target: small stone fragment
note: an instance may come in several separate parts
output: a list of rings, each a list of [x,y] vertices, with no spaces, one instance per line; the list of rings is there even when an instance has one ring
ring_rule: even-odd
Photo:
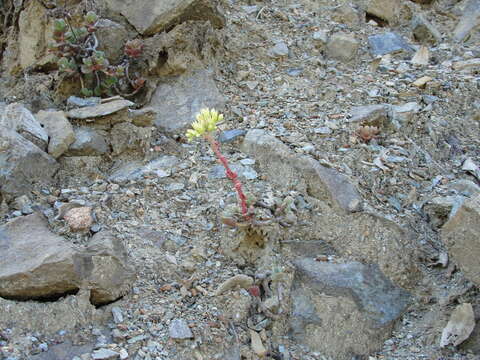
[[[101,348],[103,349],[95,350],[92,354],[92,360],[111,360],[118,359],[120,355],[119,353],[109,349]]]
[[[115,306],[110,310],[112,311],[113,319],[116,324],[122,323],[124,320],[122,311],[119,307]]]
[[[426,84],[434,79],[429,76],[424,76],[420,78],[419,78],[413,82],[413,85],[419,88],[421,88],[425,86]]]
[[[36,114],[39,123],[43,125],[47,132],[49,137],[48,149],[48,153],[55,158],[59,157],[68,150],[69,146],[75,141],[75,134],[72,126],[66,117],[64,111],[41,111]]]
[[[261,339],[259,335],[256,331],[252,330],[250,330],[251,344],[252,349],[259,357],[263,357],[267,354],[267,350],[263,344]]]
[[[70,210],[63,216],[72,231],[88,231],[93,223],[93,218],[91,214],[92,209],[89,207],[78,207]]]
[[[358,41],[353,34],[346,33],[340,32],[332,35],[329,40],[327,46],[327,55],[332,58],[337,59],[341,61],[347,62],[353,60],[356,56],[359,45]]]
[[[245,135],[246,134],[246,130],[240,129],[234,129],[230,130],[222,131],[218,137],[218,141],[221,143],[228,143],[232,142],[238,138]]]
[[[174,319],[170,324],[169,329],[169,333],[171,338],[180,340],[193,338],[193,335],[188,325],[184,319]]]
[[[101,98],[99,97],[92,97],[82,98],[75,96],[70,96],[67,100],[67,106],[71,108],[76,107],[80,107],[95,106],[100,104],[101,102]]]
[[[289,51],[288,47],[286,43],[282,41],[283,42],[278,42],[276,45],[271,48],[269,52],[271,57],[276,58],[278,58],[283,57],[288,55]]]
[[[423,43],[437,43],[441,42],[442,38],[441,34],[435,26],[431,23],[421,14],[418,14],[413,17],[412,22],[412,31],[415,38],[419,41]]]
[[[424,66],[428,65],[429,61],[430,55],[428,48],[425,46],[421,46],[418,50],[414,55],[411,61],[413,65],[420,65]]]
[[[440,342],[440,346],[443,347],[450,345],[457,346],[466,340],[471,334],[475,327],[475,319],[473,309],[471,303],[464,303],[459,305],[458,305],[452,313],[449,321],[447,325],[443,330]]]
[[[453,33],[453,40],[456,42],[460,42],[464,40],[470,33],[470,32],[480,24],[480,0],[469,0],[464,10],[460,20],[457,25]]]
[[[253,283],[253,279],[249,276],[241,274],[238,274],[228,279],[219,286],[215,293],[215,297],[237,287],[246,289],[250,287]]]

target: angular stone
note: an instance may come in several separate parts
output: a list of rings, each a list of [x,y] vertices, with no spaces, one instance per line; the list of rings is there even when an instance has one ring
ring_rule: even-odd
[[[393,124],[398,128],[412,121],[415,115],[419,112],[421,108],[419,104],[415,102],[411,102],[400,105],[395,105],[391,107],[391,115]]]
[[[478,58],[469,59],[469,60],[453,62],[452,67],[454,70],[467,71],[475,71],[479,69],[480,69],[480,59]]]
[[[361,123],[365,125],[376,126],[380,128],[386,124],[388,120],[388,105],[378,104],[380,105],[373,105],[357,106],[352,108],[350,112],[352,116],[349,120],[349,122],[357,123]]]
[[[346,62],[350,61],[354,59],[357,53],[359,47],[359,43],[353,34],[346,33],[340,32],[341,33],[336,33],[331,36],[327,44],[326,49],[327,55],[332,58],[337,59],[341,61]]]
[[[462,204],[465,198],[461,196],[447,196],[443,197],[435,197],[425,203],[423,207],[423,211],[429,216],[429,220],[433,228],[439,228],[447,222],[451,212],[452,212],[452,209],[458,209]]]
[[[170,175],[172,167],[178,164],[179,160],[177,157],[165,155],[151,161],[145,165],[141,162],[131,162],[124,164],[118,168],[115,168],[108,180],[121,183],[133,180],[138,180],[146,176],[166,177]]]
[[[110,60],[110,62],[114,63],[120,60],[123,55],[124,44],[128,38],[128,31],[122,25],[108,19],[101,19],[97,22],[96,29],[97,27],[96,35],[98,39],[99,43],[98,50],[106,52],[105,53],[106,58]]]
[[[480,263],[478,259],[480,258],[480,238],[478,235],[480,232],[480,194],[476,194],[474,197],[465,200],[456,213],[452,214],[449,220],[441,229],[441,236],[448,249],[449,254],[454,260],[460,268],[466,277],[477,285],[480,285]]]
[[[426,19],[424,15],[420,14],[416,14],[412,19],[411,24],[413,34],[415,39],[423,43],[440,43],[442,40],[442,35],[434,25]]]
[[[175,25],[188,20],[209,21],[214,27],[219,28],[224,26],[225,20],[223,16],[218,10],[214,2],[210,0],[164,0],[152,3],[152,0],[137,0],[133,2],[122,0],[101,0],[105,2],[111,11],[122,14],[135,29],[143,35],[151,35],[171,28]]]
[[[136,104],[128,100],[121,99],[108,102],[93,106],[88,106],[71,110],[67,112],[67,117],[75,119],[83,119],[83,120],[106,116],[127,108]]]
[[[5,298],[21,300],[34,299],[48,299],[77,291],[79,283],[78,275],[75,270],[75,250],[62,238],[49,230],[47,219],[42,215],[37,213],[27,216],[16,218],[0,228],[0,251],[2,255],[0,259],[0,296]],[[31,234],[36,234],[33,240]]]
[[[43,111],[43,110],[36,114],[36,118],[38,119],[39,123],[43,125],[47,132],[49,137],[48,149],[48,153],[55,158],[59,157],[68,150],[69,146],[75,141],[75,134],[72,126],[66,117],[64,111]]]
[[[273,183],[286,189],[295,188],[300,189],[319,199],[326,201],[338,208],[350,212],[359,211],[362,206],[362,200],[354,186],[349,181],[347,177],[333,169],[322,165],[312,158],[295,154],[283,143],[263,130],[255,129],[248,132],[242,145],[242,151],[258,161],[263,173]]]
[[[288,55],[289,51],[287,44],[285,42],[281,41],[274,45],[269,51],[270,56],[274,58],[284,57]]]
[[[400,13],[400,9],[401,3],[396,0],[360,0],[359,4],[367,13],[375,16],[392,24],[395,24],[397,21]]]
[[[93,351],[93,352],[91,356],[92,360],[111,360],[118,359],[120,355],[118,352],[109,349],[103,348]]]
[[[229,143],[234,141],[238,138],[245,135],[246,134],[246,130],[240,129],[234,129],[230,130],[222,131],[218,137],[218,141],[221,143]]]
[[[336,8],[332,16],[332,19],[337,22],[349,25],[354,27],[359,25],[362,21],[362,14],[350,4],[346,3]]]
[[[296,270],[292,286],[292,307],[290,319],[291,335],[295,341],[308,346],[314,351],[319,351],[336,359],[343,360],[349,360],[357,356],[364,356],[381,349],[385,340],[390,336],[394,323],[406,309],[411,297],[407,292],[393,285],[375,265],[367,265],[356,262],[342,263],[319,262],[312,259],[304,258],[294,262]]]
[[[46,46],[46,41],[45,36],[48,25],[47,9],[40,3],[36,0],[25,5],[25,9],[21,12],[18,21],[19,30],[18,33],[18,48],[19,46],[18,60],[21,68],[25,69],[35,64],[45,52]]]
[[[480,0],[469,0],[464,10],[459,22],[456,27],[453,33],[453,40],[456,42],[460,42],[464,40],[470,33],[473,29],[480,25]]]
[[[152,127],[139,127],[129,123],[120,123],[115,125],[110,132],[110,137],[113,155],[118,155],[128,150],[131,151],[138,151],[142,153],[145,153],[150,144],[152,133]]]
[[[173,339],[177,339],[181,340],[186,339],[193,338],[193,335],[185,320],[181,319],[173,319],[169,326],[169,333],[171,338]]]
[[[121,240],[117,238],[109,231],[100,231],[91,238],[86,249],[78,254],[76,266],[82,280],[82,285],[86,285],[91,291],[90,301],[95,305],[101,305],[113,302],[128,293],[135,279],[135,274],[128,263],[128,258],[126,250]]]
[[[29,192],[36,184],[41,185],[45,185],[51,182],[55,173],[58,169],[58,164],[55,160],[26,139],[14,132],[6,129],[1,129],[0,134],[0,192],[8,198],[18,196]]]
[[[46,150],[48,141],[48,134],[29,110],[19,103],[14,103],[7,105],[0,120],[0,128],[2,128],[14,131],[43,150]]]
[[[402,51],[413,52],[413,48],[400,36],[393,32],[385,32],[387,33],[373,35],[368,37],[368,41],[370,46],[370,51],[373,56],[382,56],[391,53]]]
[[[75,96],[70,96],[67,100],[67,104],[69,108],[88,107],[96,106],[97,105],[101,104],[101,98],[99,97],[93,97],[83,98]]]
[[[86,127],[82,127],[74,129],[75,137],[75,141],[71,144],[67,154],[75,156],[79,155],[80,156],[101,155],[108,152],[108,146],[104,138],[101,133],[94,129]]]
[[[168,133],[183,134],[195,119],[196,114],[203,108],[207,107],[222,110],[225,104],[225,98],[219,91],[210,73],[205,70],[200,70],[183,74],[177,77],[173,77],[160,84],[153,95],[150,105],[157,113],[155,124],[159,129]]]

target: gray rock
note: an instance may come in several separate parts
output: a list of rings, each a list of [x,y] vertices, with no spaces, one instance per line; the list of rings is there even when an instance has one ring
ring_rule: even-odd
[[[257,179],[258,175],[255,170],[248,166],[244,166],[239,164],[229,164],[232,171],[237,173],[239,177],[245,179],[250,180]],[[209,178],[213,179],[217,179],[226,178],[226,171],[223,165],[216,165],[209,171]]]
[[[329,245],[334,248],[336,253],[340,256],[359,262],[378,265],[383,274],[398,286],[407,289],[412,288],[418,279],[420,274],[416,264],[418,258],[416,241],[413,233],[381,215],[365,212],[360,212],[349,214],[344,214],[333,211],[330,207],[319,203],[316,210],[323,215],[313,218],[313,223],[308,232],[302,234],[305,239],[323,239]]]
[[[281,42],[276,43],[269,51],[270,56],[274,58],[278,58],[287,56],[289,52],[289,50],[287,45],[285,42],[281,41]]]
[[[131,162],[122,165],[114,170],[109,178],[110,181],[122,183],[128,181],[141,179],[147,175],[161,178],[170,176],[173,167],[178,164],[179,160],[177,157],[165,155],[151,161],[145,165],[141,162]]]
[[[93,236],[89,241],[87,248],[77,255],[77,270],[82,281],[82,286],[89,286],[91,294],[90,301],[95,305],[101,305],[113,302],[128,293],[135,279],[135,274],[129,264],[126,250],[121,240],[117,238],[109,231],[100,231]]]
[[[49,337],[58,336],[58,331],[76,332],[79,328],[91,324],[95,319],[98,313],[93,305],[89,301],[89,291],[80,291],[76,296],[69,296],[54,302],[22,302],[7,300],[0,297],[0,323],[3,327],[7,324],[15,324],[12,335],[18,335],[25,336],[21,329],[29,329],[32,331],[37,331],[41,334]],[[91,347],[86,346],[83,350],[69,356],[70,352],[66,349],[58,352],[57,359],[52,354],[51,358],[61,360],[70,359],[76,354],[80,354],[91,351]],[[51,345],[49,353],[57,354],[54,348]],[[46,360],[44,357],[39,359]]]
[[[441,236],[448,249],[449,254],[454,260],[468,279],[475,283],[476,285],[480,285],[480,263],[478,260],[480,257],[480,238],[478,235],[480,232],[480,193],[473,197],[465,200],[458,210],[453,214],[445,225],[441,228]]]
[[[2,255],[0,259],[0,296],[5,298],[22,300],[33,299],[47,299],[78,291],[79,280],[75,268],[75,250],[62,238],[49,230],[46,218],[39,214],[33,214],[27,216],[16,218],[0,228],[0,248]],[[32,234],[35,234],[35,238],[32,242]]]
[[[193,338],[193,335],[188,325],[184,319],[173,319],[170,324],[169,327],[169,334],[171,338],[180,340],[185,339]]]
[[[113,319],[116,324],[122,323],[124,320],[122,311],[119,307],[115,306],[110,310],[112,311]]]
[[[0,228],[0,249],[3,255],[0,261],[0,297],[19,300],[46,299],[54,299],[76,291],[85,286],[90,289],[90,300],[95,306],[111,302],[124,295],[129,290],[134,277],[132,270],[128,267],[126,252],[122,243],[107,232],[99,232],[92,237],[86,250],[75,248],[59,236],[50,231],[45,217],[39,213],[16,218]],[[31,234],[36,234],[33,240]]]
[[[312,350],[321,352],[340,360],[349,360],[356,356],[364,356],[381,349],[385,340],[390,337],[393,325],[406,309],[411,297],[407,292],[393,285],[375,265],[367,265],[356,262],[345,263],[341,264],[337,263],[319,262],[312,259],[303,258],[294,262],[296,270],[292,286],[292,307],[290,321],[291,335],[297,342],[309,346]]]
[[[35,185],[48,185],[52,180],[54,175],[58,169],[58,164],[52,157],[48,155],[39,148],[15,132],[5,129],[1,129],[0,134],[0,192],[7,198],[18,196],[28,192],[33,189]]]
[[[183,74],[177,77],[173,77],[160,84],[153,95],[150,105],[158,114],[154,124],[161,130],[170,133],[179,134],[184,132],[191,124],[195,119],[196,114],[203,108],[207,107],[222,110],[225,104],[225,98],[220,93],[210,73],[205,70],[198,70],[198,71]]]
[[[81,359],[77,356],[83,355],[81,354],[89,353],[93,350],[91,345],[74,345],[69,341],[65,341],[64,343],[58,344],[53,344],[48,347],[48,352],[34,355],[29,358],[32,360],[50,360]]]
[[[421,14],[417,14],[412,18],[411,25],[414,38],[423,43],[440,43],[442,40],[442,36],[438,29]]]
[[[6,106],[0,119],[0,129],[4,129],[13,130],[23,137],[37,146],[42,150],[46,151],[48,140],[48,134],[29,110],[19,103],[13,103]]]
[[[98,105],[102,102],[100,97],[94,97],[82,98],[75,96],[70,96],[67,100],[67,105],[69,108],[82,107],[90,107]]]
[[[110,140],[113,154],[118,155],[126,151],[137,151],[143,153],[145,153],[150,144],[152,133],[152,127],[138,127],[130,123],[120,123],[115,125],[114,125],[110,132]]]
[[[92,128],[84,127],[74,128],[75,137],[75,141],[71,144],[69,149],[66,155],[73,156],[83,156],[100,155],[104,154],[108,152],[108,146],[104,138],[100,132]]]
[[[97,350],[93,351],[92,355],[91,356],[92,360],[109,360],[118,359],[120,355],[118,352],[109,349],[104,348]]]
[[[373,35],[368,37],[368,40],[370,47],[371,54],[374,56],[382,56],[389,53],[393,53],[402,51],[413,52],[413,48],[400,36],[393,32],[384,32],[386,33]]]
[[[223,16],[218,10],[214,2],[210,0],[165,0],[153,3],[149,0],[138,0],[134,2],[130,2],[121,0],[102,0],[112,12],[122,14],[135,29],[143,35],[151,35],[162,31],[177,24],[188,20],[209,21],[214,27],[219,28],[223,27],[225,21]]]
[[[362,14],[355,8],[350,3],[345,3],[338,7],[336,7],[333,13],[332,18],[335,22],[342,23],[354,27],[359,26],[362,21]]]
[[[124,44],[128,38],[128,33],[125,27],[115,22],[108,19],[101,19],[97,21],[96,29],[97,27],[96,35],[98,39],[99,43],[98,51],[104,51],[107,59],[114,63],[120,60],[123,55]]]
[[[455,190],[457,192],[461,195],[471,197],[475,195],[480,193],[480,186],[479,186],[472,181],[470,180],[465,179],[461,179],[456,181],[455,181],[449,185],[449,189]]]
[[[367,14],[373,15],[394,25],[398,20],[400,13],[401,2],[395,0],[359,0],[358,4],[361,8],[365,10]]]
[[[419,112],[421,108],[419,104],[415,102],[411,102],[400,105],[393,105],[391,108],[391,113],[390,113],[393,125],[398,128],[408,123],[413,121],[415,115]]]
[[[326,47],[326,52],[329,57],[345,62],[351,61],[355,58],[360,44],[353,34],[346,33],[340,32],[332,35],[329,40]]]
[[[75,134],[72,126],[66,117],[64,111],[41,111],[35,115],[42,126],[43,125],[47,132],[49,137],[48,149],[48,153],[55,158],[59,157],[68,150],[69,146],[75,141]]]
[[[446,196],[444,197],[435,197],[425,203],[423,207],[423,211],[429,216],[429,220],[431,224],[434,228],[439,228],[444,225],[447,221],[453,209],[458,209],[461,205],[465,198],[461,196]]]
[[[73,109],[67,112],[67,117],[74,119],[81,119],[86,120],[90,119],[91,120],[98,117],[103,117],[112,114],[129,107],[135,105],[132,101],[121,99],[119,100],[115,100],[97,105],[93,106],[89,106]]]
[[[240,129],[234,129],[230,130],[222,131],[218,137],[218,141],[221,143],[230,143],[234,141],[240,137],[245,135],[246,134],[246,130]]]
[[[480,0],[469,0],[464,10],[459,22],[456,27],[453,33],[453,40],[456,42],[460,42],[464,40],[470,33],[473,29],[480,25]]]
[[[349,120],[349,122],[357,123],[361,123],[367,125],[376,126],[380,128],[386,124],[388,120],[388,106],[381,104],[379,105],[373,105],[357,106],[352,108],[350,112],[352,116]]]
[[[262,171],[271,182],[286,189],[295,188],[302,190],[317,198],[331,203],[337,208],[350,212],[359,211],[362,205],[362,200],[354,186],[349,182],[348,178],[335,170],[321,165],[315,160],[307,156],[303,156],[295,154],[284,144],[279,140],[262,130],[255,129],[249,131],[245,137],[242,147],[242,151],[257,160]]]

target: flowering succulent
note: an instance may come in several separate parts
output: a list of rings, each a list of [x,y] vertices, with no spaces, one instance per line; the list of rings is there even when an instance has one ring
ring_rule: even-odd
[[[192,141],[194,138],[199,137],[212,132],[217,129],[216,125],[223,120],[223,114],[219,114],[215,109],[211,109],[205,108],[198,113],[196,117],[196,121],[192,123],[192,129],[187,130],[186,135],[189,141]]]
[[[143,50],[144,42],[140,39],[134,39],[126,42],[124,49],[124,53],[129,57],[134,58],[138,58],[141,54]]]

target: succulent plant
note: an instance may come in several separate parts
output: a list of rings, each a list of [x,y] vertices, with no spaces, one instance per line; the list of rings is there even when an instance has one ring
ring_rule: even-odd
[[[116,65],[111,65],[106,57],[104,52],[97,50],[99,43],[95,34],[99,18],[95,12],[90,11],[84,15],[81,25],[73,27],[67,17],[54,20],[53,42],[49,44],[49,51],[57,55],[57,64],[60,71],[79,78],[82,86],[81,94],[85,96],[108,94],[121,93],[120,88],[134,90],[129,94],[121,94],[126,96],[133,95],[139,91],[145,85],[145,79],[138,77],[130,78],[129,71],[130,61],[140,57],[144,46],[142,40],[138,39],[130,40],[126,42],[124,50],[125,55],[120,64]]]

